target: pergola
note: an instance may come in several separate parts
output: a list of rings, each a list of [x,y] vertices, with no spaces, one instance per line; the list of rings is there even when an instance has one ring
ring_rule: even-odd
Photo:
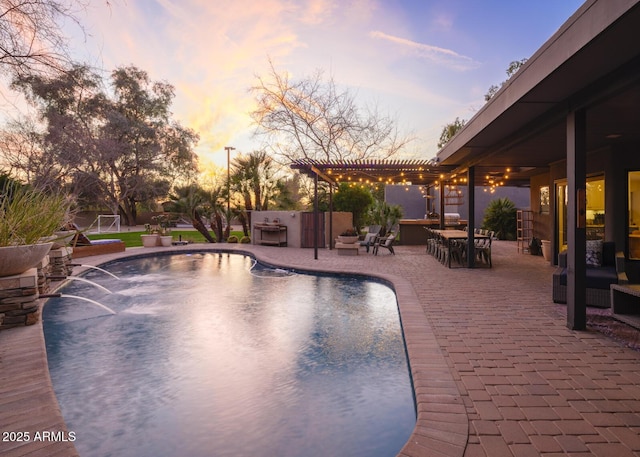
[[[294,161],[290,167],[314,179],[314,212],[318,215],[318,181],[328,182],[330,186],[330,200],[332,196],[333,186],[342,183],[353,183],[357,185],[420,185],[429,188],[437,187],[440,191],[440,195],[444,195],[444,187],[448,185],[467,185],[469,202],[469,220],[470,244],[473,244],[474,194],[474,186],[486,186],[490,187],[528,185],[530,169],[505,167],[477,167],[470,184],[468,173],[457,170],[455,166],[443,165],[433,160],[383,160],[379,159],[357,160],[329,160],[323,161],[305,158]],[[314,220],[314,258],[317,259],[317,236],[319,228],[318,216]],[[440,227],[444,229],[444,198],[440,198]],[[474,256],[468,256],[469,268],[474,266]],[[332,231],[332,218],[330,213],[329,226]]]
[[[441,164],[434,160],[385,160],[379,159],[357,160],[329,160],[323,161],[311,159],[298,159],[289,166],[311,177],[318,176],[319,179],[332,184],[338,184],[342,182],[368,184],[410,184],[431,187],[443,184],[460,184],[468,182],[466,172],[461,172],[454,166]],[[508,165],[485,167],[476,167],[476,174],[474,182],[475,186],[528,186],[533,167],[512,167]]]
[[[337,184],[344,182],[366,184],[401,184],[432,185],[440,179],[447,177],[451,167],[438,167],[436,162],[429,160],[381,160],[377,159],[363,160],[332,160],[322,161],[310,159],[300,159],[292,162],[291,167],[311,177],[318,176],[318,178],[331,184]]]

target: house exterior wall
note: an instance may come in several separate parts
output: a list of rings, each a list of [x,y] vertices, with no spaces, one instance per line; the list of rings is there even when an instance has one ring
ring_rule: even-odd
[[[353,216],[351,212],[332,212],[331,215],[327,212],[325,215],[325,247],[334,246],[336,237],[346,230],[348,229],[353,228]],[[332,231],[330,231],[330,217],[333,217],[332,227]]]
[[[627,170],[640,170],[640,157],[637,153],[638,145],[621,145],[611,149],[607,149],[589,152],[587,160],[587,176],[604,175],[605,183],[605,241],[615,241],[617,251],[621,250],[627,253],[627,233],[628,229],[627,212]],[[539,187],[544,184],[547,176],[550,189],[550,209],[548,222],[549,236],[552,241],[554,253],[558,253],[558,242],[556,230],[557,225],[556,216],[556,185],[566,179],[566,161],[562,160],[551,164],[549,174],[535,176],[531,181],[532,202],[539,198]],[[541,220],[540,233],[544,233],[546,221]],[[538,229],[534,227],[534,234]],[[640,274],[640,264],[638,268]]]
[[[272,221],[275,219],[279,219],[280,223],[287,226],[287,245],[293,247],[301,247],[302,240],[301,225],[301,219],[300,212],[294,211],[252,211],[252,220],[251,235],[252,244],[257,244],[258,233],[254,228],[255,224],[259,224],[263,222]]]
[[[282,224],[287,226],[287,246],[301,248],[302,246],[302,217],[300,211],[252,211],[252,224],[258,224],[263,222],[272,221],[277,218]],[[333,218],[333,234],[329,234],[329,223],[330,214],[327,212],[324,217],[325,223],[325,238],[326,242],[325,246],[318,246],[321,248],[329,247],[329,242],[346,229],[353,227],[352,218],[352,213],[348,212],[333,212],[332,216]],[[257,245],[256,238],[256,230],[251,226],[252,238],[252,243]]]
[[[628,259],[628,236],[629,232],[628,209],[628,171],[640,171],[640,144],[622,144],[615,147],[611,152],[609,161],[607,165],[607,176],[611,176],[611,179],[605,181],[606,202],[605,223],[607,227],[612,226],[610,239],[616,243],[616,249],[624,251],[626,258],[626,270],[630,283],[640,283],[640,261]]]
[[[550,175],[548,172],[531,177],[530,183],[530,208],[533,213],[533,237],[543,240],[552,240],[554,232],[554,212],[552,211],[551,198],[552,194],[550,180]],[[549,207],[546,211],[542,211],[540,199],[540,189],[545,186],[549,186],[550,196],[550,203]]]

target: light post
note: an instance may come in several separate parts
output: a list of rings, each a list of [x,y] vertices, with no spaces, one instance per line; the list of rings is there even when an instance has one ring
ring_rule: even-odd
[[[230,233],[230,152],[236,148],[228,146],[224,148],[227,153],[227,210],[226,214],[227,220],[227,238]]]

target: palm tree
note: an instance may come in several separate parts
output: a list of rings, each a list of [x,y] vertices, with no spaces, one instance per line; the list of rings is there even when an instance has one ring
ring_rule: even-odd
[[[491,201],[485,210],[483,222],[483,228],[494,231],[497,239],[515,240],[516,235],[517,215],[517,210],[514,203],[506,197],[495,199]]]
[[[194,228],[200,232],[208,242],[215,243],[215,239],[211,235],[204,224],[202,218],[206,202],[205,193],[201,187],[196,184],[188,185],[174,188],[174,193],[170,195],[170,199],[171,211],[183,213],[187,214]]]
[[[273,198],[279,187],[279,179],[275,177],[277,171],[273,159],[263,150],[259,151],[255,151],[247,155],[239,155],[233,161],[233,168],[231,180],[232,191],[241,194],[244,202],[244,209],[248,214],[248,224],[251,225],[251,211],[255,209],[258,211],[267,210],[270,202]]]
[[[211,229],[219,240],[225,240],[225,228],[223,222],[223,217],[226,213],[226,208],[225,204],[226,198],[226,188],[222,186],[217,186],[203,192],[203,198],[205,203],[206,211],[209,216],[209,222]]]

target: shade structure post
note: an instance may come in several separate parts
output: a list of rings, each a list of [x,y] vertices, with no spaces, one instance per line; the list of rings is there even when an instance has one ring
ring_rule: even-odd
[[[314,259],[317,260],[318,258],[318,241],[319,225],[318,190],[318,176],[317,172],[314,176],[314,227],[313,231],[314,243],[313,242],[314,248]]]
[[[475,188],[475,169],[472,165],[468,170],[467,188],[468,202],[468,216],[467,227],[468,235],[467,252],[468,250],[467,259],[467,265],[470,269],[475,267]]]
[[[586,324],[586,114],[585,109],[569,112],[566,119],[567,161],[567,188],[568,194],[567,217],[567,327],[574,330],[586,330]]]

